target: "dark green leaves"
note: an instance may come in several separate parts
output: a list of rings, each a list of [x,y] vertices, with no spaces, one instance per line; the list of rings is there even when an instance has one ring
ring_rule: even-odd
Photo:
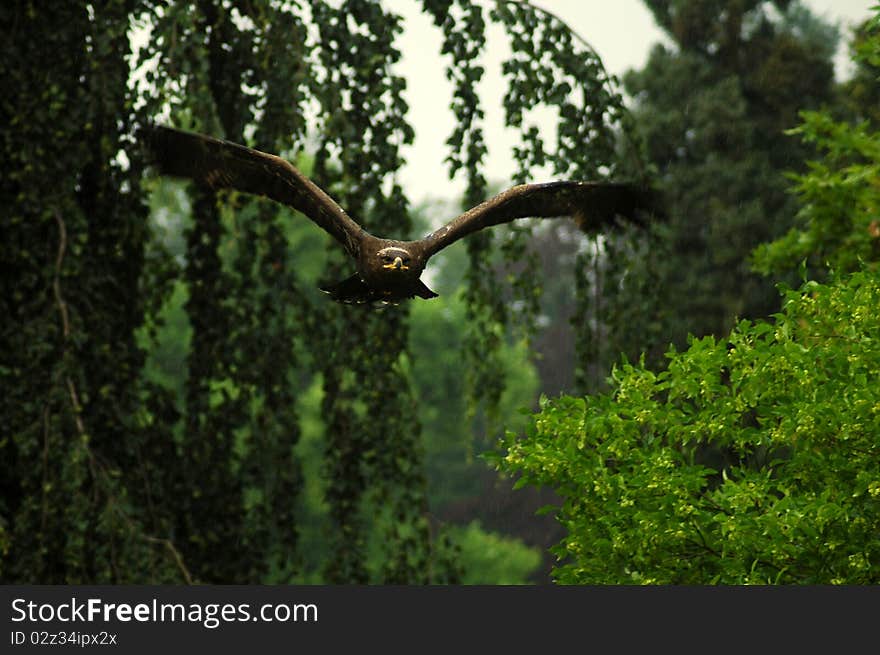
[[[142,184],[144,163],[130,136],[137,122],[168,122],[303,160],[314,177],[372,232],[406,238],[411,229],[406,192],[395,183],[404,145],[415,137],[406,120],[405,81],[395,73],[401,20],[382,3],[371,0],[169,4],[143,0],[42,11],[15,3],[1,10],[5,24],[17,26],[4,46],[3,75],[18,92],[3,99],[3,265],[15,274],[4,278],[1,379],[4,434],[0,441],[4,491],[0,505],[0,558],[4,580],[28,582],[286,582],[310,576],[333,582],[420,582],[456,579],[455,550],[429,531],[419,425],[410,381],[407,306],[371,313],[318,301],[312,284],[351,274],[347,262],[285,210],[235,193],[217,195],[162,183],[154,193],[152,221],[147,215],[148,194],[158,185]],[[515,55],[506,71],[516,89],[508,100],[509,122],[522,130],[518,177],[525,179],[533,167],[550,164],[556,174],[582,176],[612,172],[617,102],[595,57],[578,47],[563,25],[530,6],[517,7],[514,16],[499,4],[497,16],[514,36]],[[504,387],[505,321],[535,313],[538,293],[524,229],[514,228],[494,256],[489,234],[470,238],[466,308],[469,393],[493,415]],[[450,173],[467,175],[467,207],[488,196],[480,84],[487,12],[473,1],[424,1],[442,33],[456,125],[448,140]],[[324,445],[319,499],[302,511],[299,398],[321,386],[321,411],[311,426]],[[527,121],[534,104],[557,106],[563,125],[554,145]],[[299,536],[304,523],[317,535],[326,517],[318,571],[303,572]],[[137,85],[130,84],[131,34],[141,42]],[[508,273],[515,300],[498,278]]]

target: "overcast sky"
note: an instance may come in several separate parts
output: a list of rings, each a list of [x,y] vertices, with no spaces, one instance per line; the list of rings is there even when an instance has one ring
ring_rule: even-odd
[[[419,4],[409,0],[387,0],[388,7],[405,17],[405,31],[399,42],[403,57],[399,70],[408,80],[407,100],[410,107],[409,118],[415,130],[415,144],[404,151],[408,164],[399,177],[411,201],[417,203],[427,197],[453,197],[462,193],[465,183],[460,179],[449,181],[444,161],[447,152],[444,143],[452,128],[452,116],[448,109],[450,89],[443,72],[444,60],[439,56],[441,33],[418,9]],[[641,0],[533,0],[533,4],[551,11],[562,19],[597,51],[609,73],[620,76],[629,69],[643,67],[652,45],[666,38],[655,25],[650,13]],[[486,173],[491,182],[507,183],[514,169],[509,148],[515,141],[503,125],[503,115],[500,102],[504,89],[499,67],[507,51],[502,31],[496,29],[490,33],[484,63],[486,74],[480,90],[485,103],[486,115],[483,125],[489,150]],[[807,0],[806,4],[816,13],[846,28],[868,17],[877,0]],[[846,55],[844,38],[838,61],[838,70],[845,70]]]

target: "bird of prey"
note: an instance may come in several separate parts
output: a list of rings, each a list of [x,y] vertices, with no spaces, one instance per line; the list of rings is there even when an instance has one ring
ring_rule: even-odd
[[[322,289],[340,303],[396,303],[414,297],[429,299],[438,296],[419,279],[430,257],[465,236],[488,227],[527,217],[573,217],[582,229],[591,230],[614,224],[616,217],[621,216],[638,221],[642,213],[654,210],[654,198],[650,190],[626,183],[561,181],[515,186],[472,208],[420,240],[406,241],[377,237],[364,230],[334,200],[290,163],[280,157],[206,135],[151,124],[141,128],[140,137],[147,149],[148,158],[161,174],[189,179],[212,190],[229,189],[267,197],[298,210],[339,241],[355,263],[356,273],[342,281]]]

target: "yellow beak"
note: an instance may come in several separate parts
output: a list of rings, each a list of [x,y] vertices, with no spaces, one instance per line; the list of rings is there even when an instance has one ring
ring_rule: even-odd
[[[395,257],[394,261],[391,263],[383,265],[383,268],[387,269],[404,270],[408,270],[408,266],[404,265],[402,258],[398,256],[399,257]]]

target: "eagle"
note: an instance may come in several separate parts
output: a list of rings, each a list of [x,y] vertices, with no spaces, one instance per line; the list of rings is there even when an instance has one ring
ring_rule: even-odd
[[[163,175],[188,179],[211,190],[229,189],[265,197],[298,210],[337,240],[355,263],[356,272],[342,281],[322,288],[333,300],[344,303],[396,303],[416,297],[428,299],[438,296],[419,279],[429,259],[438,252],[471,233],[493,226],[528,217],[552,218],[570,216],[585,231],[614,225],[618,215],[641,224],[645,215],[656,211],[655,194],[648,188],[629,183],[601,181],[557,181],[514,186],[470,209],[420,240],[408,241],[379,237],[369,233],[350,217],[338,203],[288,161],[283,158],[215,137],[155,124],[140,127],[139,136],[146,149],[148,161]]]

